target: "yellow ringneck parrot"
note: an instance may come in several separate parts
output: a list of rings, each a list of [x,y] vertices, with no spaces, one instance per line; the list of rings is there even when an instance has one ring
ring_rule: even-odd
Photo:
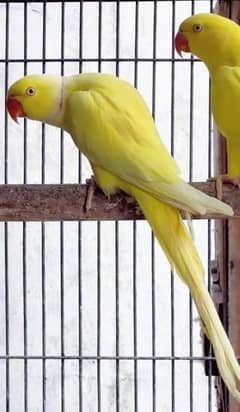
[[[209,71],[211,79],[211,95],[213,116],[217,126],[226,139],[227,147],[228,171],[228,177],[237,182],[235,178],[240,176],[240,103],[240,27],[233,21],[221,16],[213,14],[198,14],[188,18],[181,23],[178,34],[176,35],[175,44],[177,50],[181,55],[181,51],[190,52],[200,58],[206,65]]]
[[[66,77],[58,77],[45,75],[37,76],[28,76],[19,80],[9,88],[7,104],[9,113],[14,120],[21,116],[41,121],[62,128],[69,132],[79,150],[87,156],[93,169],[96,182],[107,195],[121,190],[135,198],[146,218],[151,226],[171,265],[188,286],[197,307],[206,333],[212,343],[220,372],[227,386],[233,395],[240,401],[240,394],[237,389],[237,383],[240,379],[240,369],[232,348],[204,282],[204,271],[198,254],[191,237],[182,220],[179,208],[188,214],[197,213],[215,213],[233,215],[232,209],[227,205],[193,188],[181,179],[179,168],[162,143],[150,112],[138,91],[128,83],[110,75],[90,73]]]

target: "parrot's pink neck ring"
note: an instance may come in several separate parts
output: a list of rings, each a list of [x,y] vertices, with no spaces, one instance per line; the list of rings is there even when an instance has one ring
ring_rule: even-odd
[[[64,99],[64,79],[63,75],[60,79],[59,91],[59,95],[55,111],[54,112],[51,117],[51,119],[58,122],[61,118],[62,111],[63,107]]]

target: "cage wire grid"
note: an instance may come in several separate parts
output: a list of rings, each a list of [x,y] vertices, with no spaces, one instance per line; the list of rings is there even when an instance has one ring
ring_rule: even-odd
[[[154,239],[146,222],[102,222],[12,223],[1,224],[1,239],[0,262],[1,267],[0,300],[0,411],[22,412],[79,411],[117,412],[134,411],[217,411],[216,398],[210,362],[208,378],[204,371],[204,362],[211,358],[211,353],[204,357],[197,312],[184,285],[172,272],[158,244]],[[2,86],[0,93],[3,103],[9,85],[21,76],[31,73],[52,73],[71,74],[79,72],[100,71],[115,74],[133,83],[143,95],[155,118],[161,137],[181,167],[183,177],[188,181],[205,179],[211,175],[212,163],[211,137],[212,129],[209,101],[208,75],[199,61],[187,57],[180,60],[172,47],[176,30],[181,20],[190,14],[211,11],[214,3],[208,0],[188,1],[85,1],[0,2],[0,62]],[[9,120],[5,108],[1,104],[1,119],[5,127],[1,129],[0,166],[1,183],[69,183],[84,182],[91,172],[86,159],[79,154],[67,134],[35,122],[24,121],[19,128]],[[195,222],[196,245],[203,259],[207,276],[213,251],[211,247],[212,227],[211,222]]]

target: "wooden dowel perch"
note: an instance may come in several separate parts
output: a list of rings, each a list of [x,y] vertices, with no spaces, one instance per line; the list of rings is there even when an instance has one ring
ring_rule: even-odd
[[[34,185],[0,185],[0,221],[31,221],[92,220],[136,220],[144,218],[135,201],[123,193],[113,197],[109,200],[100,190],[96,190],[92,200],[92,206],[90,210],[85,211],[85,204],[87,185],[70,184]],[[223,184],[223,200],[234,208],[235,217],[240,217],[240,190],[229,184]],[[196,182],[193,186],[211,196],[216,196],[215,182]],[[193,216],[194,219],[219,218],[217,215],[206,215],[204,216]]]

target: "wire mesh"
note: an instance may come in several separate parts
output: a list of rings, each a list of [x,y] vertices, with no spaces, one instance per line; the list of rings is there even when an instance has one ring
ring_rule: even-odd
[[[33,412],[66,411],[153,411],[217,411],[216,398],[211,370],[207,378],[204,372],[204,360],[212,357],[203,355],[198,315],[186,289],[171,271],[146,222],[86,222],[32,223],[2,223],[0,260],[2,277],[0,288],[0,366],[1,370],[0,401],[1,411]],[[115,74],[129,81],[139,89],[153,113],[163,141],[177,160],[186,180],[203,180],[211,174],[212,161],[211,140],[212,129],[210,111],[206,110],[209,100],[208,75],[199,61],[187,57],[182,60],[177,57],[173,48],[174,35],[181,20],[192,13],[211,10],[213,5],[211,0],[185,1],[95,1],[79,1],[0,2],[0,64],[2,85],[1,100],[4,101],[8,85],[26,73],[59,73],[67,75],[78,72],[99,71]],[[2,183],[72,183],[84,181],[91,173],[86,159],[80,155],[67,134],[47,126],[27,121],[20,128],[9,121],[3,106],[1,112],[2,123],[0,157],[0,174]],[[207,272],[213,252],[210,247],[212,230],[210,223],[195,223],[196,242]]]

